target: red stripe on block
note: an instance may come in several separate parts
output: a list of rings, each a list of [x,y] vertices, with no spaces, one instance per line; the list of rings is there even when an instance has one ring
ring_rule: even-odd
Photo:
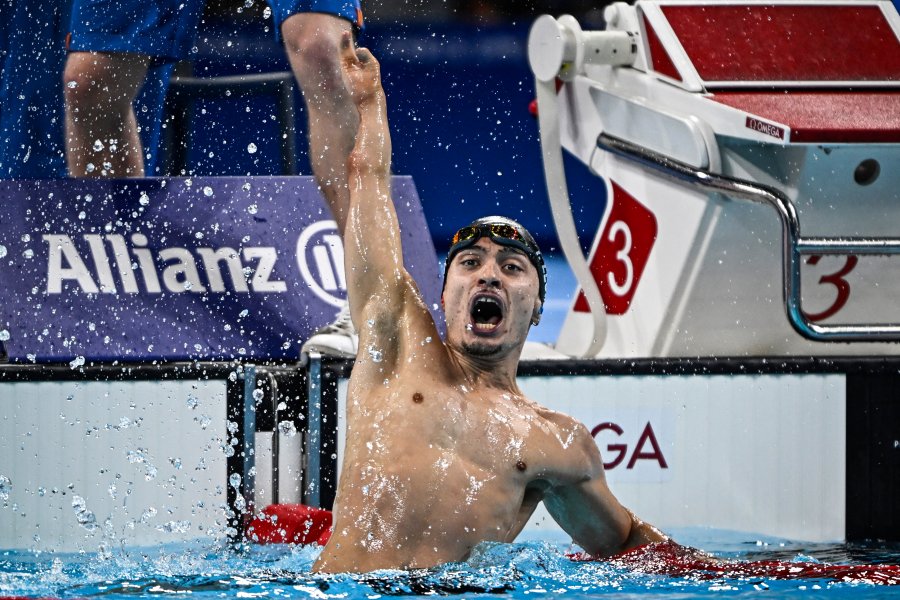
[[[757,5],[662,6],[662,10],[702,79],[708,81],[900,81],[900,41],[877,6],[827,5]]]
[[[649,49],[651,68],[657,72],[682,82],[682,78],[672,60],[649,21],[644,17],[644,22],[646,33],[646,37]]]
[[[791,131],[791,141],[799,143],[900,143],[900,90],[879,92],[810,92],[792,91],[770,92],[716,92],[711,98],[716,101],[769,121],[788,125]]]

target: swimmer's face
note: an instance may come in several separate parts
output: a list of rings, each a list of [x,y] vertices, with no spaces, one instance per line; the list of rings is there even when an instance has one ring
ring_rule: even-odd
[[[495,243],[486,238],[481,238],[473,245],[456,254],[447,272],[443,299],[448,328],[448,343],[473,355],[488,356],[500,354],[523,344],[531,324],[536,324],[540,317],[539,280],[536,268],[522,251]]]

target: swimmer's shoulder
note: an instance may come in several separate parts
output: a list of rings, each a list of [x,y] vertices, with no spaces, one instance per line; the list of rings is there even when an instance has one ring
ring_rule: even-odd
[[[583,470],[586,475],[594,474],[598,469],[602,469],[602,461],[595,441],[589,429],[580,421],[569,415],[535,404],[535,411],[548,427],[546,443],[555,448],[568,464],[578,464],[578,470]]]

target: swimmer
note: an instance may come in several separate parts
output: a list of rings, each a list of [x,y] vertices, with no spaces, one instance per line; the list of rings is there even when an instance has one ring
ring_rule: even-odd
[[[448,256],[442,300],[447,319],[447,342],[442,341],[414,281],[403,266],[399,228],[390,193],[391,143],[379,65],[368,49],[354,49],[349,34],[341,39],[341,66],[359,116],[358,134],[348,162],[351,202],[344,243],[350,310],[360,334],[360,349],[349,383],[347,406],[347,442],[335,504],[334,531],[313,568],[319,572],[365,572],[374,570],[422,568],[465,559],[480,541],[512,542],[540,502],[579,545],[594,556],[608,556],[644,544],[666,540],[665,536],[622,506],[607,487],[600,452],[586,427],[568,416],[540,406],[524,396],[516,382],[517,365],[529,328],[539,322],[544,298],[545,271],[540,250],[526,230],[516,222],[500,217],[480,219],[456,233]]]

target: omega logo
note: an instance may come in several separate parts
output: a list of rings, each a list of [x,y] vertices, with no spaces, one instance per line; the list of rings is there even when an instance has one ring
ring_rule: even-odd
[[[297,240],[296,249],[296,257],[299,270],[304,281],[315,295],[332,306],[339,307],[343,304],[347,288],[344,267],[344,248],[335,220],[317,221],[305,228]]]
[[[633,469],[639,460],[645,460],[656,461],[661,469],[668,469],[668,465],[650,422],[647,422],[636,442],[625,467],[627,469]],[[627,443],[607,443],[606,450],[614,456],[611,460],[604,461],[604,469],[611,470],[620,465],[629,455],[629,447]],[[613,432],[618,439],[622,437],[624,430],[618,424],[611,422],[604,422],[594,427],[591,431],[591,435],[599,442],[598,436],[605,431]]]

